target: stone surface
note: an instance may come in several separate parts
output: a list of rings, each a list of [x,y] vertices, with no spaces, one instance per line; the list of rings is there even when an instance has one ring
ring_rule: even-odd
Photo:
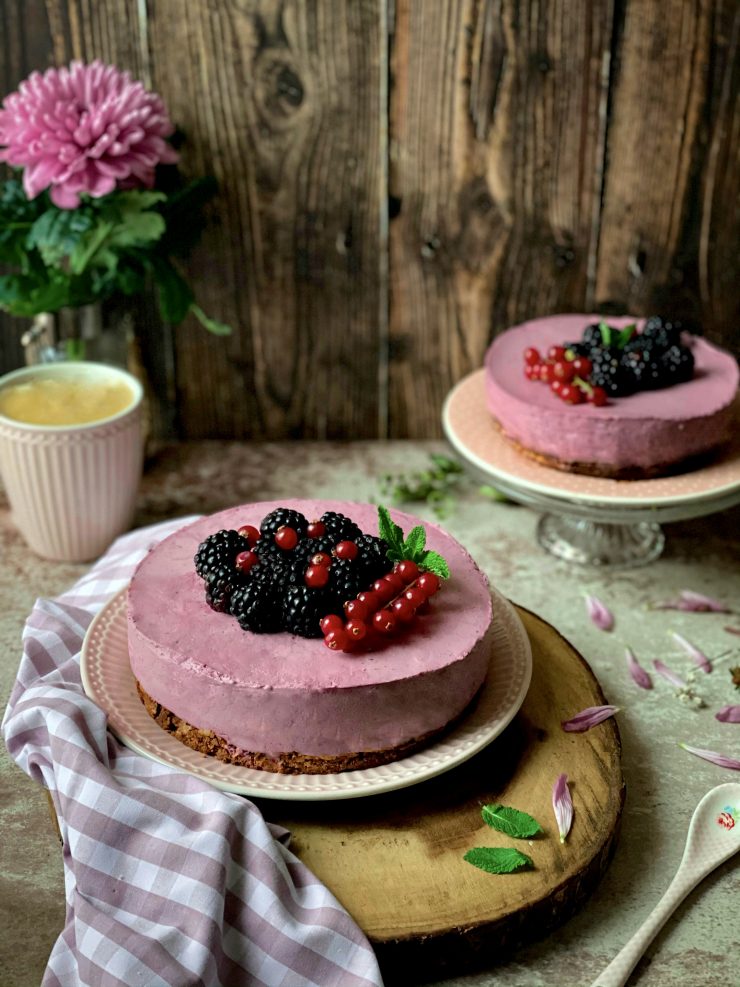
[[[535,540],[536,514],[527,508],[491,501],[480,495],[475,481],[463,479],[443,525],[469,549],[499,590],[552,623],[590,662],[609,700],[618,705],[628,793],[620,841],[611,868],[582,912],[552,935],[494,969],[444,982],[449,987],[584,987],[588,986],[654,906],[678,865],[690,815],[701,796],[716,784],[737,779],[735,774],[696,759],[676,746],[681,741],[739,756],[740,726],[717,723],[712,714],[719,706],[740,701],[730,682],[729,665],[740,664],[740,639],[722,628],[740,625],[740,616],[649,611],[644,605],[689,587],[740,605],[740,507],[703,519],[666,526],[667,544],[663,558],[645,568],[602,573],[567,565],[544,553]],[[442,443],[252,444],[211,442],[163,448],[149,459],[135,523],[145,524],[249,501],[295,495],[385,501],[378,479],[384,475],[429,467],[428,452],[446,450]],[[0,894],[0,981],[4,987],[30,987],[39,983],[47,956],[65,918],[62,858],[42,791],[9,760],[4,748],[0,752],[1,789]],[[737,862],[731,860],[711,875],[671,919],[633,975],[635,987],[699,987],[736,982],[740,959],[736,908],[740,884]],[[67,587],[85,568],[37,560],[22,543],[3,501],[0,507],[0,647],[0,690],[4,705],[16,674],[23,621],[37,595],[52,596]],[[695,685],[709,705],[698,711],[678,701],[668,683],[656,676],[651,693],[637,689],[625,671],[624,648],[630,646],[647,668],[657,656],[684,675],[692,666],[669,637],[670,629],[682,633],[712,657],[736,648],[735,661],[724,659],[709,677],[699,673]],[[587,619],[582,593],[590,591],[609,604],[617,619],[612,633],[601,632]],[[408,510],[435,520],[426,505],[410,504]]]

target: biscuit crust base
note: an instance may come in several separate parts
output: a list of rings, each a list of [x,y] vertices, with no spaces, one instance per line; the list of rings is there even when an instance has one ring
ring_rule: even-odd
[[[684,473],[703,467],[717,454],[719,446],[696,455],[678,461],[653,465],[649,467],[629,466],[619,467],[611,464],[577,461],[570,462],[526,447],[506,433],[499,421],[493,418],[494,424],[504,438],[520,453],[529,459],[551,468],[570,473],[619,480],[630,480],[651,479]]]
[[[222,761],[250,768],[283,774],[330,774],[379,766],[405,757],[428,745],[432,741],[444,733],[466,713],[467,709],[458,717],[441,729],[432,731],[396,747],[386,749],[325,756],[288,752],[273,754],[244,750],[236,747],[212,731],[198,728],[181,719],[148,695],[137,680],[137,690],[142,702],[148,713],[163,729],[194,750]]]

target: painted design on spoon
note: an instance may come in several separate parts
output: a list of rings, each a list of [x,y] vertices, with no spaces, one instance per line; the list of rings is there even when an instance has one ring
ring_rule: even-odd
[[[735,826],[736,821],[740,820],[740,807],[725,806],[723,810],[716,820],[719,826],[729,831]]]

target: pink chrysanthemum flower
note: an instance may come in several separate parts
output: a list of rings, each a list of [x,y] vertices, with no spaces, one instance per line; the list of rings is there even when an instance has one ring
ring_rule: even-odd
[[[83,192],[95,197],[105,196],[117,187],[152,187],[155,166],[160,163],[174,163],[178,156],[166,139],[174,129],[163,101],[130,76],[114,67],[96,61],[89,65],[73,61],[68,68],[51,68],[43,74],[35,72],[4,100],[0,112],[0,160],[24,169],[23,177],[24,189],[30,200],[49,187],[52,201],[61,208],[71,209],[77,207]]]

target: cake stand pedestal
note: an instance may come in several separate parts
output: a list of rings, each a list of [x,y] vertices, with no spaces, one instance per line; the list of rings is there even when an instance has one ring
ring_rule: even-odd
[[[536,530],[538,543],[554,556],[573,563],[602,567],[623,568],[648,564],[660,556],[666,539],[659,525],[706,515],[740,504],[740,427],[736,428],[730,446],[708,466],[688,473],[648,480],[620,481],[561,472],[527,458],[502,436],[486,407],[483,369],[464,378],[447,396],[442,416],[445,433],[455,450],[486,483],[491,483],[509,498],[543,513]]]

